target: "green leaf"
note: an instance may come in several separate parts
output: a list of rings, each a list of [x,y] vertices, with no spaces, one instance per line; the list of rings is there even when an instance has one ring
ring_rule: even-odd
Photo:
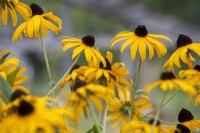
[[[98,127],[101,131],[103,128],[99,125],[92,125],[94,126],[85,133],[101,133],[98,131]]]
[[[20,69],[20,67],[18,68],[9,74],[7,76],[7,80],[10,86],[13,87],[15,79]]]
[[[1,96],[5,102],[8,102],[6,103],[10,102],[10,98],[12,93],[12,89],[6,80],[4,80],[4,79],[1,75],[0,77],[0,86]]]
[[[0,65],[3,64],[3,63],[10,53],[6,54],[2,57],[0,61]]]

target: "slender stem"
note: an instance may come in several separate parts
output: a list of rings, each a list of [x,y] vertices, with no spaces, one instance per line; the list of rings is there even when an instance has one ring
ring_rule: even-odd
[[[48,58],[46,50],[42,36],[41,32],[40,34],[40,39],[41,43],[44,56],[45,61],[48,74],[49,79],[49,83],[51,87],[54,85],[53,82],[50,69]]]
[[[167,91],[164,95],[162,100],[160,104],[159,103],[159,108],[157,109],[155,117],[153,123],[151,130],[151,133],[152,133],[153,130],[156,125],[159,118],[161,107],[163,104],[167,95]]]
[[[107,110],[107,104],[105,102],[105,108],[103,114],[103,124],[102,122],[103,128],[103,133],[106,133],[106,124]]]
[[[134,85],[132,92],[131,96],[132,94],[132,101],[134,101],[134,97],[135,99],[137,89],[138,83],[140,72],[142,62],[140,58],[139,60],[139,64],[138,65],[137,72],[135,80]]]
[[[91,115],[94,121],[97,128],[98,133],[100,133],[99,124],[99,123],[95,114],[94,109],[93,111],[92,106],[88,100],[86,100],[87,104],[88,104]]]
[[[160,106],[159,106],[154,110],[139,118],[138,120],[140,120],[145,117],[155,112],[159,109],[166,105],[167,103],[171,101],[171,100],[180,90],[179,88],[167,101]]]
[[[52,89],[50,90],[46,96],[49,96],[53,91],[54,93],[54,91],[62,81],[71,70],[73,67],[77,62],[81,54],[79,54],[74,61],[70,67],[62,77],[57,83],[58,84],[54,85]]]

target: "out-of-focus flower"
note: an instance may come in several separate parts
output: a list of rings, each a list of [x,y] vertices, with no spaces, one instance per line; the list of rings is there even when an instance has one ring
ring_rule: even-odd
[[[145,87],[145,91],[148,92],[149,92],[153,89],[157,87],[159,87],[164,91],[168,91],[176,89],[177,90],[179,88],[190,95],[190,96],[194,95],[196,91],[195,90],[192,86],[192,85],[186,83],[186,80],[176,79],[175,75],[171,72],[163,72],[161,75],[161,76],[160,80],[150,84]]]
[[[111,47],[113,47],[117,42],[121,41],[125,41],[122,45],[121,49],[120,50],[122,54],[128,45],[132,45],[130,47],[130,54],[132,61],[134,61],[136,57],[137,51],[139,51],[141,61],[144,61],[146,57],[146,49],[148,46],[149,54],[149,60],[151,60],[153,58],[154,54],[154,49],[155,49],[158,55],[159,58],[167,53],[167,49],[163,43],[158,40],[159,38],[164,39],[172,43],[172,41],[167,37],[163,35],[149,34],[145,26],[143,25],[139,25],[135,30],[135,32],[124,31],[119,33],[112,39],[111,43]]]
[[[52,30],[55,34],[57,34],[61,31],[62,27],[62,22],[60,18],[52,14],[54,13],[51,12],[45,13],[39,5],[33,3],[30,7],[32,11],[32,16],[26,20],[19,26],[17,28],[14,33],[13,38],[12,37],[13,42],[16,42],[20,36],[21,39],[24,32],[24,35],[30,38],[30,39],[39,38],[40,34],[44,39],[46,37],[48,33],[48,29]]]
[[[1,0],[0,3],[0,14],[2,22],[4,26],[7,25],[8,19],[8,15],[9,13],[12,19],[13,27],[16,26],[18,19],[17,15],[16,11],[17,12],[26,20],[31,16],[31,11],[30,7],[23,3],[17,0]]]
[[[176,43],[177,45],[177,49],[170,57],[165,63],[163,67],[164,68],[166,67],[168,71],[173,71],[174,69],[174,63],[178,68],[182,68],[181,67],[180,59],[191,68],[193,68],[193,66],[192,62],[196,60],[192,57],[191,52],[193,52],[197,54],[199,57],[200,55],[200,43],[193,43],[190,37],[183,34],[180,34],[178,38]]]

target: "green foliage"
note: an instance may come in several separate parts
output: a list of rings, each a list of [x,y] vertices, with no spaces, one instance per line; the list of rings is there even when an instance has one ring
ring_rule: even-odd
[[[8,103],[10,100],[11,95],[12,93],[12,89],[8,83],[6,83],[8,82],[4,80],[2,76],[0,76],[0,88],[1,94],[2,96],[0,97],[2,97],[4,101]]]

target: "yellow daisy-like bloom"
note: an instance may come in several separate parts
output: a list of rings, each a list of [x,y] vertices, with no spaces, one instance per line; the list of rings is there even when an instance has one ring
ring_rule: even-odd
[[[132,102],[131,99],[130,93],[127,89],[126,93],[127,92],[126,94],[122,93],[123,94],[119,97],[121,98],[115,98],[111,99],[108,103],[108,107],[109,115],[107,116],[107,120],[113,120],[115,121],[112,127],[116,127],[119,123],[125,124],[126,123],[130,120],[144,116],[142,115],[144,114],[140,111],[150,109],[152,106],[151,102],[150,104],[150,99],[146,96],[141,96],[137,98]]]
[[[30,7],[32,11],[32,17],[31,17],[20,25],[15,31],[12,39],[14,43],[15,42],[17,41],[19,37],[22,38],[22,34],[24,33],[25,35],[31,39],[37,38],[36,39],[40,37],[40,35],[44,38],[46,37],[48,33],[48,29],[52,30],[55,34],[57,34],[61,31],[62,27],[62,22],[60,18],[54,15],[53,14],[52,12],[46,13],[43,12],[42,8],[38,5],[33,3]]]
[[[161,75],[161,80],[157,81],[146,86],[145,89],[146,92],[150,92],[153,89],[157,87],[159,87],[164,91],[168,91],[176,89],[177,90],[179,88],[190,95],[191,96],[195,94],[196,92],[194,88],[193,89],[192,85],[186,83],[186,80],[184,80],[176,79],[175,75],[171,72],[163,72]]]
[[[187,127],[190,131],[195,132],[200,128],[200,120],[195,120],[194,117],[191,112],[183,108],[182,109],[179,113],[178,117],[178,121],[183,125]]]
[[[186,78],[186,80],[190,81],[192,85],[193,84],[195,86],[196,86],[200,85],[200,65],[196,65],[193,69],[183,70],[179,71],[179,77],[182,78]]]
[[[51,108],[47,106],[47,102],[48,103],[50,99],[48,98],[40,98],[33,96],[23,96],[16,99],[11,103],[5,106],[9,106],[7,107],[3,107],[11,110],[7,112],[13,112],[3,118],[0,124],[1,132],[2,133],[38,133],[36,132],[49,133],[64,132],[69,133],[67,129],[66,128],[66,123],[64,119],[63,120],[62,115],[60,112],[57,108]]]
[[[136,57],[137,51],[138,50],[140,54],[140,57],[141,61],[144,61],[146,57],[146,49],[148,46],[149,54],[149,60],[151,60],[153,58],[154,54],[154,49],[155,49],[158,55],[159,58],[167,53],[167,49],[165,45],[157,39],[164,39],[172,43],[172,41],[167,37],[163,35],[149,34],[145,26],[143,25],[139,25],[135,30],[135,32],[124,31],[119,33],[112,39],[111,44],[111,49],[117,42],[121,41],[125,41],[122,45],[121,49],[120,50],[122,54],[128,45],[132,45],[130,47],[130,54],[132,61],[134,61]]]
[[[62,42],[63,47],[62,50],[64,52],[73,47],[77,47],[73,50],[72,57],[73,60],[76,56],[78,56],[83,50],[86,58],[87,63],[88,62],[92,61],[95,63],[93,64],[98,64],[99,61],[103,62],[104,67],[106,64],[106,62],[104,58],[98,50],[98,49],[93,48],[94,44],[95,44],[95,40],[94,36],[90,35],[88,35],[86,36],[81,39],[68,37],[69,36],[64,36]]]
[[[12,19],[13,25],[13,27],[16,26],[17,22],[17,15],[16,10],[26,21],[31,15],[31,11],[30,7],[23,3],[18,1],[19,0],[1,0],[0,3],[0,13],[2,22],[4,26],[7,25],[8,19],[8,14],[10,13]]]
[[[68,100],[67,100],[63,106],[64,107],[70,108],[74,109],[73,114],[73,122],[76,124],[78,124],[78,121],[80,117],[82,112],[88,110],[89,102],[92,102],[96,107],[99,111],[101,111],[103,107],[102,106],[102,100],[106,101],[112,97],[114,97],[114,92],[112,89],[99,85],[91,84],[85,85],[87,84],[79,80],[75,83],[73,90],[73,91],[70,95]]]
[[[174,71],[174,63],[178,68],[182,68],[181,67],[180,59],[191,68],[193,68],[193,66],[192,62],[196,60],[192,57],[192,56],[190,52],[194,52],[195,53],[199,56],[200,56],[200,43],[193,43],[190,37],[182,34],[180,34],[177,40],[177,49],[170,57],[165,63],[163,67],[164,68],[166,67],[168,71]]]
[[[85,69],[85,73],[84,74],[88,82],[104,82],[104,84],[112,88],[114,88],[114,84],[115,85],[120,89],[121,88],[131,88],[132,84],[132,82],[129,76],[128,75],[129,73],[127,68],[125,68],[125,64],[120,62],[117,62],[113,64],[112,65],[113,55],[111,52],[107,51],[107,54],[105,59],[106,61],[106,67],[105,65],[104,67],[102,62],[97,63],[100,65],[95,64],[92,62],[89,63],[88,66],[83,66],[80,68]]]

